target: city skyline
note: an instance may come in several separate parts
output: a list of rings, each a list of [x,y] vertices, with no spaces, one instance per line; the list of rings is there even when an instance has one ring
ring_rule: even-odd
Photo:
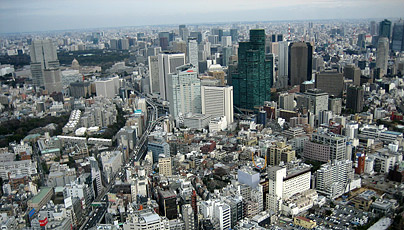
[[[311,0],[302,2],[297,0],[277,1],[254,0],[255,5],[250,2],[240,0],[232,1],[226,0],[218,2],[213,0],[203,1],[187,1],[181,0],[167,1],[155,0],[146,2],[121,0],[112,2],[90,0],[85,2],[76,0],[66,1],[51,1],[47,0],[35,1],[20,0],[16,1],[3,0],[0,9],[0,33],[9,33],[79,29],[152,25],[187,24],[250,21],[271,21],[304,20],[349,19],[382,18],[399,18],[402,14],[401,10],[404,6],[404,2],[397,0],[376,1],[330,0]]]

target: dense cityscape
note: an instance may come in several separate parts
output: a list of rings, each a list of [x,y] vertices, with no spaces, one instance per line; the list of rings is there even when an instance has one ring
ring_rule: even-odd
[[[404,19],[385,17],[389,19],[316,20],[270,21],[142,26],[0,34],[0,229],[42,229],[139,230],[282,229],[404,229],[404,139]]]

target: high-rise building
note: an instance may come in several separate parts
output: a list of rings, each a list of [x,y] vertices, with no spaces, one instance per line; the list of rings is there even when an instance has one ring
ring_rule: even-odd
[[[197,39],[198,44],[200,44],[202,41],[202,33],[198,31],[199,32],[190,32],[190,37],[193,37]]]
[[[360,80],[361,72],[360,68],[356,67],[354,66],[356,65],[346,65],[344,69],[344,76],[345,78],[353,80],[354,85],[360,86]]]
[[[49,40],[33,40],[30,47],[31,69],[31,72],[34,86],[44,86],[44,70],[46,69],[59,68],[59,62],[57,56],[56,46],[54,45],[53,41]]]
[[[387,74],[387,67],[389,55],[389,39],[386,37],[382,37],[380,38],[379,39],[377,49],[376,64],[376,68],[380,68],[380,74],[383,76]]]
[[[388,38],[389,40],[391,37],[391,29],[392,25],[391,21],[390,21],[386,19],[382,21],[379,24],[379,38],[384,37]]]
[[[171,157],[167,156],[163,157],[159,157],[158,161],[159,169],[159,174],[166,176],[172,176],[172,166]]]
[[[324,132],[318,132],[312,134],[311,142],[306,142],[304,148],[304,158],[324,162],[331,160],[342,160],[346,159],[346,137],[332,133]]]
[[[211,30],[212,34],[213,35],[217,35],[218,37],[218,42],[221,42],[222,40],[223,33],[223,29],[218,28],[214,28]]]
[[[233,87],[231,86],[220,87],[212,86],[202,86],[201,89],[202,109],[202,113],[210,116],[215,117],[225,116],[228,124],[233,123],[233,118],[234,114],[233,109]]]
[[[241,109],[253,111],[257,106],[261,106],[266,101],[270,101],[270,92],[273,82],[273,59],[266,58],[265,51],[265,31],[261,29],[250,30],[250,42],[240,42],[238,52],[238,73],[233,75],[232,76],[232,82],[234,89],[234,104]]]
[[[224,47],[231,46],[232,44],[231,36],[223,36],[222,38],[221,45],[222,43],[222,47]]]
[[[346,189],[353,179],[354,173],[352,166],[352,161],[348,160],[343,160],[341,161],[333,161],[322,165],[321,168],[316,171],[316,190],[320,193],[325,195],[329,198],[333,199],[345,193]]]
[[[54,92],[62,92],[63,86],[62,86],[60,70],[59,68],[49,68],[51,69],[46,69],[43,71],[44,75],[44,82],[45,88],[48,92],[50,94]]]
[[[400,19],[399,21],[395,22],[395,23],[393,27],[392,40],[391,49],[396,52],[404,51],[404,20]]]
[[[329,95],[325,92],[319,89],[309,89],[311,90],[307,90],[304,94],[304,96],[307,100],[303,105],[298,101],[298,107],[304,107],[315,114],[317,116],[319,116],[320,112],[326,110],[328,110],[328,101]]]
[[[342,73],[338,73],[337,71],[325,71],[316,75],[316,79],[315,84],[316,82],[316,88],[320,89],[326,92],[331,96],[338,97],[342,97],[343,92],[344,88],[344,78]]]
[[[307,42],[298,42],[294,43],[289,44],[288,68],[289,85],[293,86],[295,85],[299,85],[305,81],[311,80],[312,76],[312,59],[313,49],[311,44]]]
[[[364,102],[364,89],[361,87],[350,85],[347,90],[347,95],[346,108],[351,110],[356,113],[360,112],[363,110]]]
[[[377,25],[375,21],[371,21],[370,24],[370,35],[374,36],[375,34],[376,36],[377,30]]]
[[[281,41],[283,42],[278,42],[279,53],[278,60],[278,72],[279,70],[278,76],[283,77],[289,76],[288,75],[288,60],[289,46],[287,41]]]
[[[290,93],[284,93],[279,95],[279,107],[280,109],[289,110],[289,111],[293,110],[295,106],[294,103],[294,94]]]
[[[201,84],[196,69],[191,65],[190,64],[177,67],[176,72],[169,74],[167,81],[167,98],[170,103],[169,107],[170,113],[176,119],[181,113],[184,115],[188,113],[200,114],[202,112],[201,97]]]
[[[187,59],[188,63],[192,64],[196,69],[198,72],[199,67],[198,56],[198,44],[196,38],[190,37],[188,38],[187,53]]]
[[[160,92],[159,75],[159,69],[158,56],[149,56],[148,58],[149,72],[150,90],[151,93],[158,93]]]
[[[182,218],[185,224],[185,229],[190,230],[196,230],[197,224],[194,217],[194,212],[190,204],[186,204],[182,206]]]
[[[169,220],[175,219],[178,217],[177,200],[176,194],[173,191],[169,190],[159,190],[158,194],[159,196],[159,207],[160,215],[166,216]]]
[[[213,214],[214,218],[218,223],[218,229],[223,230],[230,229],[231,227],[231,213],[230,206],[225,203],[221,202],[215,202],[214,205],[213,210]]]
[[[187,25],[179,25],[179,34],[180,38],[184,41],[187,41],[189,35],[189,31],[187,27],[185,26]]]
[[[230,35],[233,43],[237,43],[238,41],[238,30],[236,29],[230,29]]]
[[[93,190],[95,193],[95,197],[96,197],[100,194],[101,194],[103,186],[102,187],[101,176],[101,172],[99,168],[97,160],[93,157],[89,157],[89,160],[91,168],[91,174]]]
[[[276,142],[275,145],[270,146],[267,151],[267,164],[272,166],[276,166],[280,164],[282,162],[285,164],[295,159],[295,151],[293,150],[291,145],[288,145],[284,142]]]
[[[160,32],[159,35],[159,41],[161,49],[164,51],[168,50],[169,43],[170,39],[170,33],[168,32]]]
[[[163,100],[167,100],[167,88],[168,82],[167,84],[168,75],[175,72],[177,67],[181,66],[185,64],[185,54],[183,53],[162,53],[158,55],[159,76],[160,96]]]

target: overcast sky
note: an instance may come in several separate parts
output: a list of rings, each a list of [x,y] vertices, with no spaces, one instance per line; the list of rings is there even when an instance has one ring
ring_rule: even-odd
[[[240,21],[302,20],[311,19],[338,19],[400,17],[404,17],[404,0],[0,0],[0,33],[57,30],[91,28],[149,25],[180,24]]]

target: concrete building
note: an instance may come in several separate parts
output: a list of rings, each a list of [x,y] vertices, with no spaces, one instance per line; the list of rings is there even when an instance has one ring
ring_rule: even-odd
[[[337,97],[341,98],[343,93],[344,85],[344,78],[342,73],[338,73],[337,71],[325,71],[316,75],[316,79],[315,84],[316,82],[316,88],[320,89],[326,92],[331,96]]]
[[[295,159],[295,151],[293,150],[291,145],[287,145],[285,142],[276,142],[276,143],[268,148],[267,157],[267,164],[272,166],[276,166],[280,164],[282,162],[285,164]]]
[[[303,154],[304,158],[319,161],[326,162],[330,160],[340,160],[349,159],[346,155],[346,137],[332,133],[326,132],[318,132],[313,134],[310,142],[305,143]]]
[[[187,63],[188,63],[192,64],[195,68],[198,73],[199,68],[198,55],[198,43],[196,38],[192,38],[190,37],[188,38],[187,51]]]
[[[44,69],[59,68],[59,62],[57,56],[56,46],[54,45],[53,41],[49,40],[33,40],[30,48],[31,68],[31,72],[33,80],[33,84],[37,86],[44,86],[45,81],[44,80]]]
[[[286,93],[284,93],[279,95],[279,108],[282,109],[288,110],[292,111],[294,108],[295,107],[294,102],[294,94]]]
[[[307,42],[296,42],[294,43],[290,43],[289,47],[288,70],[289,85],[293,86],[295,85],[299,85],[305,81],[311,80],[312,76],[312,60],[313,48],[311,44]]]
[[[176,119],[180,114],[184,115],[188,113],[202,113],[201,96],[201,88],[200,79],[198,79],[196,69],[191,65],[185,65],[183,66],[177,67],[176,72],[168,75],[167,82],[167,98],[170,103],[169,107],[170,113]]]
[[[106,151],[101,153],[101,162],[103,167],[103,171],[104,175],[108,182],[112,181],[111,180],[116,174],[120,169],[123,163],[123,155],[121,151]]]
[[[225,203],[221,202],[215,202],[213,206],[213,212],[214,220],[218,222],[218,227],[217,229],[223,230],[230,229],[231,227],[231,213],[230,206]]]
[[[43,71],[44,83],[45,88],[48,92],[50,94],[54,92],[58,93],[61,92],[62,92],[63,86],[62,86],[60,70],[59,68],[48,68],[50,69],[46,69]]]
[[[159,170],[159,174],[165,176],[172,176],[172,166],[171,157],[167,156],[163,156],[165,157],[159,157],[158,162]]]
[[[123,225],[123,229],[126,230],[154,230],[169,229],[169,222],[167,218],[163,216],[159,216],[153,209],[143,209],[141,210],[136,211],[132,214],[129,214],[126,221]]]
[[[320,111],[328,110],[328,103],[329,95],[325,92],[319,89],[310,89],[303,93],[304,94],[298,96],[297,99],[297,106],[300,108],[304,108],[318,116],[320,115]]]
[[[360,68],[356,67],[354,66],[356,65],[346,65],[344,69],[344,76],[346,79],[350,79],[353,80],[353,84],[357,86],[360,86],[360,80],[361,72]]]
[[[40,209],[49,202],[52,197],[54,193],[53,188],[51,187],[41,187],[39,193],[29,200],[27,204],[30,211],[32,209],[38,210]]]
[[[210,116],[213,118],[222,116],[226,117],[227,124],[232,124],[234,120],[233,101],[233,87],[231,86],[220,87],[210,86],[202,86],[201,89],[202,109],[202,113]]]
[[[196,230],[197,228],[197,224],[194,217],[194,212],[191,205],[190,204],[186,204],[182,206],[182,218],[184,221],[185,225],[185,229],[190,230]]]
[[[260,173],[253,170],[252,168],[245,167],[243,168],[238,170],[238,182],[243,184],[247,185],[252,188],[256,188],[258,185],[260,181]]]
[[[387,74],[387,67],[389,56],[389,39],[386,37],[381,37],[378,42],[377,49],[376,64],[376,68],[380,68],[380,71],[381,77]]]
[[[358,113],[362,111],[364,106],[364,89],[361,87],[351,85],[351,86],[348,87],[347,92],[346,108],[349,109],[351,109],[353,112]]]
[[[108,98],[114,98],[118,92],[117,88],[119,88],[119,79],[116,75],[116,77],[107,79],[102,79],[95,81],[96,89],[96,95]]]
[[[158,93],[160,92],[159,75],[159,67],[158,56],[149,56],[148,59],[149,72],[150,90],[151,93]]]
[[[340,161],[333,161],[322,165],[320,169],[316,171],[316,190],[320,193],[328,197],[329,198],[333,199],[340,196],[345,193],[349,189],[354,189],[353,187],[349,188],[351,183],[354,179],[354,171],[352,167],[352,161],[348,160],[344,160]]]
[[[183,53],[161,53],[158,57],[159,79],[160,93],[160,97],[164,100],[168,100],[168,88],[167,90],[168,82],[168,77],[170,73],[174,73],[176,72],[176,68],[185,64],[185,54]]]

